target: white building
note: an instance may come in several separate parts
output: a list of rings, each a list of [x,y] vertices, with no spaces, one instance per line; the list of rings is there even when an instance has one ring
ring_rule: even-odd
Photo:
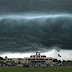
[[[20,64],[24,64],[37,65],[52,65],[56,62],[53,62],[53,58],[51,57],[47,57],[44,55],[40,55],[40,51],[38,51],[37,50],[36,55],[31,55],[30,57],[18,58],[9,58],[5,57],[2,61],[1,59],[0,62],[8,63],[9,64],[13,63]]]
[[[27,63],[33,65],[52,65],[53,63],[53,58],[51,57],[47,57],[44,55],[40,55],[40,51],[38,51],[37,50],[36,55],[32,55],[29,57],[25,57],[23,63]]]

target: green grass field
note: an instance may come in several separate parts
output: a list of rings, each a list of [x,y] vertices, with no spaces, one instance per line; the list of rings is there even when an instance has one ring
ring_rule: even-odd
[[[72,67],[70,66],[59,66],[47,67],[34,67],[24,68],[19,66],[17,67],[0,67],[0,72],[72,72]]]

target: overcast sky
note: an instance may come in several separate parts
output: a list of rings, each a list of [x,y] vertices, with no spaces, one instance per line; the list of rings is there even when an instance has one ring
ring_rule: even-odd
[[[72,0],[0,0],[0,12],[23,12],[32,11],[36,11],[47,12],[51,11],[64,12],[72,12]]]

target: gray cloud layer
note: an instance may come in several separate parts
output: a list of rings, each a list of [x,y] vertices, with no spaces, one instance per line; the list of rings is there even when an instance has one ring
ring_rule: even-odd
[[[9,16],[7,17],[9,17],[8,19],[5,15],[6,18],[1,19],[0,22],[0,51],[16,52],[31,51],[40,50],[42,48],[51,48],[53,46],[57,46],[63,49],[72,49],[72,17],[71,17],[72,15],[70,14],[67,14],[63,15],[48,15],[48,18],[47,15],[43,16],[37,16],[30,18],[31,17],[27,18],[29,17],[25,18],[21,18],[20,16],[17,16],[17,19],[15,15],[13,17]]]
[[[0,0],[0,10],[1,12],[5,11],[9,12],[7,11],[15,12],[19,12],[32,11],[42,11],[46,12],[51,11],[57,11],[61,12],[59,11],[63,12],[67,11],[65,12],[72,12],[72,0]]]
[[[24,18],[20,18],[24,16],[20,15],[22,16],[13,15],[12,17],[12,15],[8,17],[9,16],[1,16],[1,14],[5,14],[9,12],[14,13],[30,12],[31,11],[37,12],[37,11],[41,13],[42,12],[46,12],[50,13],[49,12],[57,14],[55,13],[59,12],[63,13],[70,12],[71,14],[72,10],[72,0],[0,0],[0,51],[5,51],[5,52],[9,51],[14,52],[19,52],[34,50],[39,50],[41,48],[45,48],[43,47],[49,48],[51,46],[57,46],[64,49],[72,49],[72,38],[71,40],[72,36],[72,18],[69,14],[69,16],[65,16],[59,15],[58,18],[55,14],[52,19],[52,15],[50,18],[46,17],[46,14],[44,19],[44,17],[35,16],[38,17],[33,19],[30,17]]]

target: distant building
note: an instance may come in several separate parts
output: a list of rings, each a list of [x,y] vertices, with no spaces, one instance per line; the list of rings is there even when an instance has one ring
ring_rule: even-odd
[[[47,57],[44,55],[40,55],[40,51],[38,51],[37,50],[36,55],[31,55],[30,57],[26,57],[24,58],[24,62],[22,63],[27,63],[33,65],[52,65],[53,63],[53,58],[51,57]]]
[[[38,66],[44,65],[42,66],[46,65],[44,66],[48,65],[52,65],[57,63],[58,62],[53,62],[54,58],[50,57],[46,57],[45,55],[41,55],[39,50],[38,52],[37,50],[36,55],[31,55],[30,57],[18,58],[10,58],[6,57],[1,60],[0,59],[0,63],[4,63],[11,64],[16,63],[18,65],[29,64],[35,66],[35,65]]]

